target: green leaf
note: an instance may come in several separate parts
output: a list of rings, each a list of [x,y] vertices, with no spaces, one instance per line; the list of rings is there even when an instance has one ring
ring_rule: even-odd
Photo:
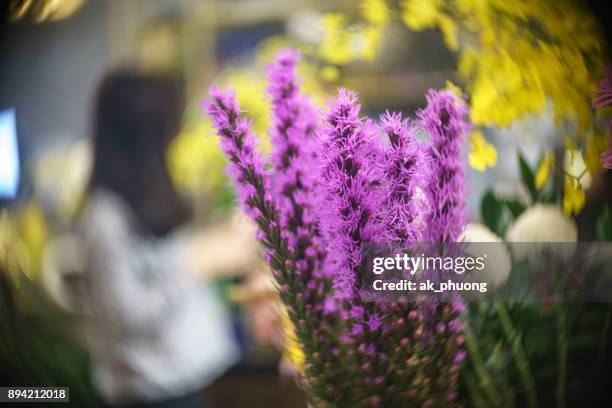
[[[538,199],[539,202],[544,203],[551,204],[555,202],[555,191],[551,188],[546,188],[540,192]]]
[[[606,242],[612,241],[612,212],[609,207],[606,207],[602,213],[598,216],[596,223],[596,234],[597,238],[601,241]]]
[[[509,219],[509,212],[500,200],[494,194],[489,188],[483,197],[481,204],[481,216],[484,224],[498,235],[503,236],[508,225]]]
[[[520,201],[513,199],[508,199],[503,201],[505,205],[508,209],[512,215],[513,218],[518,218],[526,208]]]
[[[535,184],[534,175],[533,171],[529,166],[525,160],[520,152],[518,155],[520,174],[523,182],[527,188],[530,193],[533,200],[536,201],[537,197],[537,190]]]

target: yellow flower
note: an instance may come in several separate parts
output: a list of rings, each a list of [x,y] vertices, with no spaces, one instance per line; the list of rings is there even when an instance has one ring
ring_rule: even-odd
[[[26,205],[13,214],[5,210],[0,211],[0,272],[7,272],[13,279],[17,279],[22,275],[31,280],[39,280],[43,253],[49,238],[49,232],[43,211],[39,204],[31,199]]]
[[[563,165],[565,174],[567,174],[578,182],[580,188],[584,190],[588,189],[591,185],[592,181],[592,176],[588,173],[584,159],[580,150],[567,150]]]
[[[378,25],[382,25],[387,24],[390,20],[390,12],[385,0],[362,0],[360,4],[360,10],[363,17],[367,21],[373,24]]]
[[[326,81],[330,82],[334,82],[338,80],[340,76],[340,75],[339,71],[337,67],[330,65],[328,65],[321,68],[320,73],[321,78]]]
[[[323,40],[319,47],[319,55],[325,60],[333,64],[341,65],[346,64],[353,59],[353,55],[351,47],[351,36],[347,28],[347,20],[342,14],[336,13],[328,13],[323,16],[322,23],[324,33]]]
[[[585,204],[585,193],[582,189],[579,182],[573,178],[566,176],[564,183],[563,208],[564,213],[567,215],[577,214],[581,211]]]
[[[361,55],[364,60],[368,61],[374,59],[378,50],[382,37],[383,26],[368,26],[360,30],[360,39],[362,40],[363,44],[361,48]]]
[[[445,84],[446,85],[444,89],[446,91],[450,91],[459,99],[457,100],[463,101],[463,93],[460,87],[455,84],[451,81],[447,80]]]
[[[173,141],[169,149],[167,162],[174,183],[180,191],[188,195],[196,196],[202,192],[216,196],[226,187],[228,180],[224,172],[227,162],[219,147],[219,137],[214,134],[209,122],[203,120],[199,122],[187,125]]]
[[[545,185],[549,178],[550,172],[553,166],[554,162],[554,157],[551,152],[547,152],[544,157],[537,170],[535,178],[535,184],[538,189],[541,189]]]
[[[24,208],[22,208],[18,216],[18,225],[20,238],[23,242],[25,252],[28,259],[28,263],[29,267],[24,267],[23,271],[26,276],[31,279],[36,280],[41,278],[40,273],[42,262],[43,253],[48,242],[49,238],[49,231],[43,210],[40,204],[34,200],[30,200]]]
[[[456,22],[452,19],[446,16],[441,16],[439,20],[440,29],[443,35],[444,40],[449,49],[456,51],[459,47],[457,35],[458,28]]]
[[[443,4],[442,0],[403,0],[400,4],[402,12],[402,18],[405,24],[410,28],[416,31],[420,31],[428,28],[432,28],[439,22],[442,15],[441,11]]]
[[[281,309],[281,325],[283,329],[284,337],[283,357],[287,360],[298,373],[303,373],[305,357],[303,351],[295,334],[295,328],[286,310],[283,306]]]
[[[607,134],[596,127],[593,133],[587,142],[585,156],[585,164],[591,174],[594,174],[602,169],[601,158],[602,153],[606,151],[608,147],[609,139]]]
[[[440,28],[448,47],[459,52],[459,76],[466,81],[471,103],[472,121],[478,125],[509,126],[516,120],[541,111],[550,101],[556,123],[577,125],[577,138],[583,137],[591,127],[592,117],[590,101],[594,93],[604,61],[604,43],[599,34],[598,24],[591,12],[580,3],[549,0],[534,2],[525,1],[513,2],[494,0],[459,0],[452,2],[437,0],[402,0],[401,5],[403,22],[411,29],[418,31],[430,28]],[[458,29],[466,40],[460,50],[457,38]]]
[[[497,162],[497,152],[494,146],[488,143],[480,131],[474,131],[470,137],[471,152],[470,153],[468,159],[470,166],[478,171],[483,171],[488,167],[494,167]]]
[[[565,135],[564,140],[564,142],[566,150],[566,157],[569,157],[569,160],[572,161],[574,160],[574,153],[579,150],[578,149],[575,144],[574,141],[570,135]]]

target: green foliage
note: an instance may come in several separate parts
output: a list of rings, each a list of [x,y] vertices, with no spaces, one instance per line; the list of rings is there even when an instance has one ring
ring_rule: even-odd
[[[603,336],[605,316],[609,306],[605,304],[574,304],[510,303],[487,300],[470,304],[467,315],[466,343],[468,347],[468,359],[461,372],[462,391],[467,405],[476,407],[575,406],[587,399],[593,401],[606,399],[606,388],[601,385],[607,375],[603,372],[605,368],[599,362],[610,348]],[[564,399],[560,404],[559,397]]]
[[[585,401],[611,401],[607,394],[611,352],[612,306],[608,304],[534,302],[504,302],[489,299],[470,304],[466,316],[466,342],[468,349],[468,359],[461,373],[461,391],[467,406],[482,407],[564,407],[577,406]],[[526,210],[525,205],[513,198],[501,198],[490,188],[483,196],[481,203],[481,219],[485,225],[500,236],[504,236],[509,225]],[[507,282],[498,294],[502,296],[506,291],[519,297],[528,295],[539,282],[526,261],[516,262]],[[518,159],[521,180],[530,195],[532,203],[554,203],[558,197],[551,183],[539,191],[535,184],[534,171],[519,152]],[[607,207],[596,220],[596,235],[600,241],[612,241],[612,211]],[[584,281],[585,288],[591,283]]]
[[[97,397],[90,385],[87,354],[76,342],[70,334],[75,325],[74,317],[60,310],[52,304],[41,289],[25,279],[21,279],[18,288],[0,271],[0,378],[3,385],[28,386],[69,386],[71,405],[97,407]]]
[[[597,219],[596,224],[596,233],[597,239],[604,242],[608,242],[612,241],[612,211],[607,206]]]
[[[521,214],[525,210],[525,206],[518,201],[513,199],[502,199],[496,196],[494,192],[490,189],[485,192],[485,193],[481,202],[481,216],[483,224],[485,225],[499,236],[504,236],[509,224]]]
[[[534,202],[537,201],[538,196],[538,192],[535,183],[534,173],[525,160],[521,153],[518,154],[519,167],[521,179],[523,183],[527,188]]]

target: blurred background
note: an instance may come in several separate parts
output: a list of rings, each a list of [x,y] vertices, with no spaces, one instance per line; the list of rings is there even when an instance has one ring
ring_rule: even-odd
[[[599,158],[608,147],[607,111],[594,111],[591,106],[607,62],[609,25],[604,2],[543,2],[537,7],[512,1],[458,2],[271,0],[24,0],[3,2],[0,33],[0,304],[0,385],[70,385],[72,401],[91,407],[100,401],[90,376],[88,354],[81,341],[80,326],[84,318],[72,293],[78,282],[78,254],[72,233],[91,173],[94,102],[99,83],[106,73],[125,67],[147,75],[165,75],[174,78],[185,95],[185,109],[178,134],[168,149],[167,165],[175,187],[193,205],[195,225],[203,232],[207,261],[214,272],[213,286],[230,314],[233,333],[241,353],[239,361],[205,390],[213,407],[306,407],[304,397],[292,380],[291,349],[282,338],[282,311],[278,311],[272,285],[251,234],[251,227],[235,207],[233,192],[224,172],[225,161],[207,118],[201,113],[201,101],[212,83],[233,85],[242,107],[252,117],[264,151],[268,149],[269,103],[265,96],[266,82],[265,67],[279,48],[295,46],[305,55],[300,67],[304,89],[321,108],[339,85],[357,90],[366,113],[374,117],[390,108],[412,115],[423,106],[427,89],[457,85],[467,93],[475,129],[467,148],[468,208],[471,222],[481,222],[501,238],[524,211],[537,204],[556,205],[577,230],[577,240],[609,240],[612,222],[609,210],[612,194],[610,171],[602,169]],[[551,48],[543,47],[541,41],[549,41]]]

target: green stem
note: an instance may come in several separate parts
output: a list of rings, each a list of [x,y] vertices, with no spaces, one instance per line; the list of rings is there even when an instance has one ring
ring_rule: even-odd
[[[500,395],[493,382],[485,366],[476,338],[473,333],[468,323],[465,329],[466,344],[468,349],[468,354],[477,374],[480,386],[484,391],[489,400],[489,403],[493,403],[498,400]]]
[[[557,406],[560,408],[565,408],[565,395],[567,371],[567,352],[568,346],[566,320],[566,309],[560,304],[557,316],[557,328],[558,334],[557,338],[558,360],[558,365],[557,388],[556,392]]]
[[[505,335],[512,346],[515,365],[520,377],[523,388],[527,398],[527,403],[530,408],[538,408],[538,403],[535,390],[535,383],[529,367],[528,361],[522,346],[521,340],[521,336],[514,327],[511,319],[503,303],[499,301],[495,301],[494,306],[499,317]]]
[[[598,371],[600,372],[603,367],[603,362],[604,362],[607,344],[607,340],[611,322],[612,316],[612,303],[608,303],[606,309],[606,313],[604,321],[604,325],[598,355],[599,367]]]

